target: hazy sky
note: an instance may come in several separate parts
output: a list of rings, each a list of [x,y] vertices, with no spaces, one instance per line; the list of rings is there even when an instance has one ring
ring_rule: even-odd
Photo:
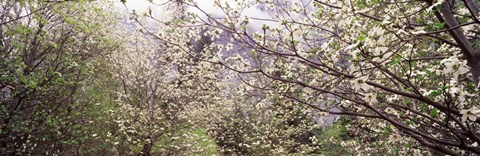
[[[146,0],[127,0],[125,4],[128,8],[129,10],[146,11],[148,7],[152,5],[151,3]]]
[[[165,7],[161,7],[154,5],[146,0],[127,0],[126,5],[130,11],[135,10],[140,16],[149,9],[147,8],[151,8],[153,14],[158,18],[165,18],[161,15],[165,15]],[[219,18],[224,17],[225,15],[222,10],[214,6],[214,0],[194,0],[198,5],[199,8],[214,17]],[[241,14],[242,18],[244,17],[255,18],[268,19],[272,19],[268,12],[262,11],[256,6],[252,6],[252,7],[244,9]],[[270,27],[274,27],[279,26],[279,22],[271,22],[260,20],[256,20],[252,19],[248,26],[250,31],[260,31],[263,25],[269,25]],[[202,12],[195,8],[192,7],[187,10],[194,13],[195,13],[201,18],[205,20],[207,16]],[[235,7],[235,0],[219,0],[221,4],[228,3],[230,6]],[[311,0],[292,0],[291,2],[295,1],[301,3],[306,4],[311,2]],[[168,0],[153,0],[153,3],[162,4]],[[119,7],[125,7],[120,4]],[[304,17],[298,16],[299,19]]]
[[[125,5],[127,6],[129,10],[135,10],[139,13],[146,11],[150,7],[154,11],[164,11],[162,10],[155,10],[154,7],[156,6],[146,0],[127,0]],[[222,11],[218,8],[214,7],[214,0],[194,0],[198,5],[200,9],[216,17],[223,17],[224,15]],[[243,16],[256,17],[260,17],[268,15],[266,14],[260,10],[254,7],[246,9],[242,12]],[[233,0],[220,0],[221,3],[229,2],[230,6],[235,6],[235,1]],[[187,9],[192,12],[196,13],[200,16],[202,16],[202,14],[198,9],[192,8]],[[153,3],[160,4],[164,3],[168,0],[153,0]],[[118,6],[119,7],[124,7],[119,1]]]

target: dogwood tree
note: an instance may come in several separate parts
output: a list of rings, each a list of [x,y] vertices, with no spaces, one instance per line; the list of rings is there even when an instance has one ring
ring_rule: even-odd
[[[384,130],[384,142],[403,145],[409,148],[421,145],[435,152],[453,155],[480,153],[477,142],[480,141],[479,132],[478,88],[480,71],[480,63],[478,59],[478,5],[475,1],[433,0],[403,1],[352,0],[338,1],[333,0],[295,1],[268,0],[256,1],[224,1],[218,0],[206,5],[198,1],[187,0],[181,2],[190,12],[188,16],[176,17],[169,21],[159,21],[159,24],[171,27],[167,31],[151,34],[192,58],[215,65],[221,65],[230,71],[228,75],[237,78],[254,90],[268,91],[280,97],[290,99],[319,111],[342,115],[356,116],[364,122],[359,122],[361,126],[349,127],[355,131],[364,128],[373,130],[360,135],[369,135],[378,136],[380,130]],[[200,52],[192,50],[194,46],[187,43],[193,38],[199,39],[207,36],[208,46],[202,47]],[[355,144],[357,150],[372,151],[371,147]],[[419,153],[415,149],[395,152]],[[228,42],[214,42],[223,37],[228,38]],[[341,111],[331,111],[334,107]],[[147,17],[155,18],[147,13]]]
[[[127,23],[133,20],[128,20],[118,27],[112,36],[120,38],[123,43],[108,59],[111,77],[110,82],[114,86],[110,91],[115,107],[108,111],[109,121],[112,128],[104,132],[104,137],[112,147],[107,153],[125,155],[133,155],[137,154],[146,155],[196,155],[201,154],[210,155],[217,153],[216,144],[210,142],[209,136],[204,131],[205,114],[198,110],[220,102],[222,94],[219,90],[218,82],[214,80],[220,75],[216,70],[222,66],[212,66],[205,62],[200,62],[179,52],[178,48],[163,44],[157,39],[151,36],[145,28],[151,28],[159,31],[165,29],[161,27],[154,27],[149,20],[138,16],[133,10],[129,10],[134,20],[140,23]]]

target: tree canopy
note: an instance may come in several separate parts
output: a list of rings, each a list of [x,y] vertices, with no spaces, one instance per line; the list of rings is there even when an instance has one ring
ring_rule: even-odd
[[[471,0],[405,0],[393,1],[371,0],[180,0],[147,1],[152,6],[143,11],[129,9],[124,0],[118,2],[100,1],[85,1],[65,2],[16,0],[0,2],[0,154],[17,155],[261,155],[361,155],[379,154],[402,155],[480,155],[480,119],[479,93],[480,83],[479,2]]]

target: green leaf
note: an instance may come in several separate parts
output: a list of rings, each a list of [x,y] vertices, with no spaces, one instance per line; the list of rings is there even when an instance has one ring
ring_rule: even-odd
[[[262,30],[264,31],[270,29],[269,26],[268,26],[264,24],[263,26],[262,24]]]
[[[430,115],[434,118],[436,118],[438,115],[438,110],[437,109],[433,109],[430,111]]]
[[[247,54],[251,56],[256,56],[256,52],[257,51],[253,50],[247,53]]]
[[[434,97],[439,95],[442,93],[440,92],[441,91],[436,90],[432,91],[429,95],[430,97]]]
[[[412,121],[408,120],[406,122],[407,125],[412,125],[414,123]]]
[[[416,19],[417,24],[418,23],[424,23],[423,19],[419,17]]]
[[[364,42],[366,39],[366,35],[364,34],[362,34],[360,35],[355,39],[359,42]]]
[[[440,30],[444,28],[445,24],[444,22],[438,22],[434,23],[432,27],[432,31]]]
[[[183,20],[179,18],[177,18],[173,19],[170,23],[171,23],[175,25],[181,24],[185,22]]]
[[[450,86],[442,86],[438,89],[444,91],[452,87]]]
[[[394,65],[400,63],[401,62],[401,58],[399,57],[395,57],[395,58],[390,64],[390,65]]]

